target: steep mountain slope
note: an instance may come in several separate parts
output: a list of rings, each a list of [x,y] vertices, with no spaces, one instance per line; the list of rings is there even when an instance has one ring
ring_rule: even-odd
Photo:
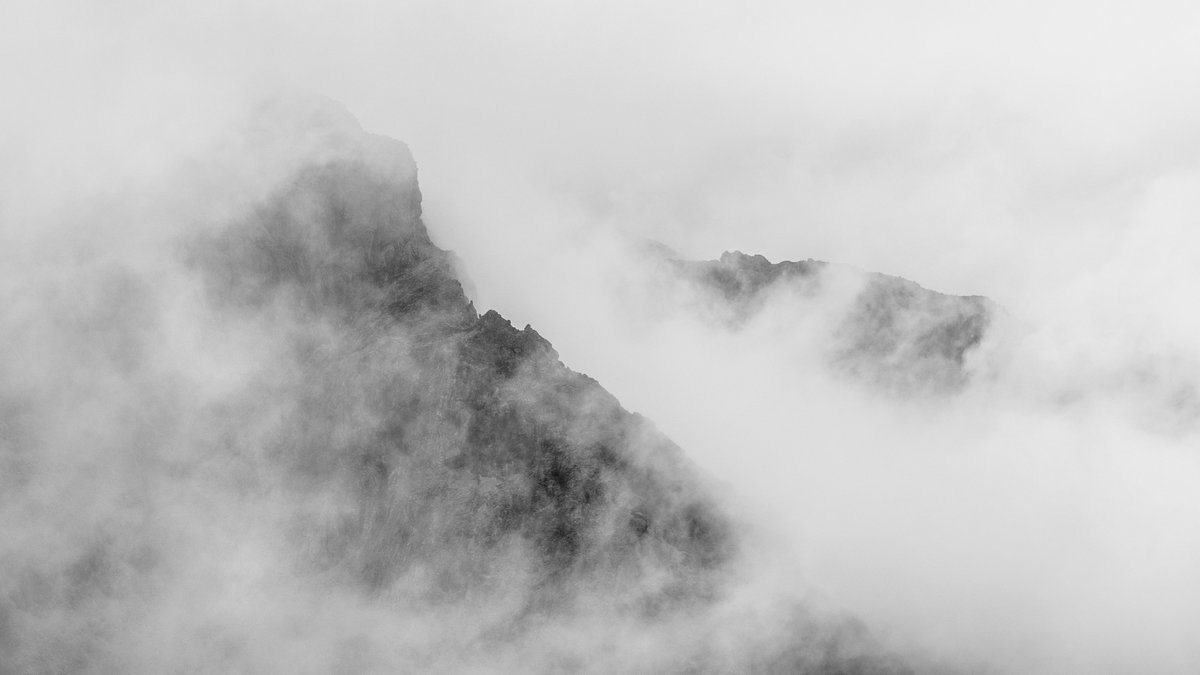
[[[215,298],[257,312],[283,298],[304,318],[300,326],[333,325],[346,334],[331,342],[325,327],[315,337],[302,327],[294,339],[306,386],[286,435],[276,440],[290,467],[313,481],[339,476],[357,506],[318,534],[322,542],[320,565],[375,593],[385,593],[420,569],[427,601],[484,600],[513,575],[529,580],[524,599],[494,630],[518,630],[519,623],[603,608],[626,622],[696,621],[719,605],[736,570],[738,528],[713,500],[712,487],[649,422],[627,411],[594,380],[564,367],[550,343],[529,326],[518,330],[493,310],[479,316],[463,293],[448,255],[431,243],[420,217],[420,195],[408,151],[397,145],[402,170],[385,176],[362,161],[340,160],[308,168],[246,219],[196,246],[195,264],[209,276]],[[823,672],[900,672],[900,662],[877,654],[869,637],[851,623],[819,624],[796,607],[788,611],[795,633],[779,644],[749,642],[738,654],[718,654],[702,644],[714,626],[699,629],[679,652],[638,664],[638,668]]]
[[[283,302],[302,319],[291,341],[307,387],[293,414],[295,433],[277,441],[297,468],[326,479],[332,474],[356,483],[360,511],[331,547],[339,552],[357,551],[353,567],[361,582],[374,589],[385,587],[415,561],[442,560],[444,573],[465,559],[465,548],[491,549],[512,536],[533,546],[544,580],[535,588],[539,601],[563,601],[565,591],[555,581],[581,569],[599,582],[631,563],[660,565],[672,579],[645,593],[639,585],[627,602],[658,602],[702,593],[708,571],[734,553],[729,523],[718,516],[678,449],[591,380],[564,367],[551,345],[529,326],[519,331],[494,311],[478,316],[455,277],[447,254],[432,244],[422,223],[414,169],[405,180],[380,175],[361,162],[338,161],[303,169],[293,182],[243,221],[196,246],[195,265],[209,276],[214,299],[253,313]],[[472,569],[443,582],[463,588],[489,576],[492,560],[476,555]]]
[[[110,439],[93,434],[94,462],[69,470],[79,444],[57,451],[50,436],[5,434],[5,461],[26,471],[12,482],[3,522],[34,540],[54,529],[47,514],[67,495],[84,505],[62,515],[72,526],[44,550],[5,548],[0,604],[0,672],[735,672],[912,673],[853,621],[814,615],[795,600],[743,594],[746,529],[721,508],[717,488],[647,421],[625,409],[596,382],[563,366],[550,343],[529,326],[519,330],[493,310],[480,315],[462,291],[452,256],[432,243],[423,222],[416,167],[404,144],[364,133],[341,108],[321,102],[290,117],[300,123],[257,129],[283,147],[308,145],[297,168],[231,223],[185,236],[185,275],[202,280],[201,316],[216,353],[204,365],[162,364],[143,354],[110,368],[108,352],[96,352],[92,381],[110,381],[119,395],[97,403],[95,418],[115,417]],[[127,351],[156,355],[152,342],[166,339],[164,354],[188,343],[135,313],[115,318],[115,334],[137,336]],[[129,273],[112,295],[155,314],[153,281]],[[215,394],[201,392],[211,369],[220,370]],[[60,409],[30,400],[47,411],[79,408],[65,394]]]

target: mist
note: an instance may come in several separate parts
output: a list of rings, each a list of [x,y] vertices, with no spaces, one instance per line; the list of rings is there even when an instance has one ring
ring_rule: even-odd
[[[6,598],[47,612],[0,617],[0,640],[14,672],[144,671],[367,672],[419,667],[454,672],[566,668],[578,654],[606,654],[595,672],[664,665],[731,617],[753,616],[784,632],[780,595],[858,617],[888,648],[964,670],[1007,673],[1194,672],[1200,659],[1193,628],[1200,620],[1197,438],[1200,323],[1188,308],[1200,281],[1200,241],[1191,226],[1199,203],[1197,10],[1178,3],[739,3],[276,3],[16,2],[0,24],[0,275],[4,454],[1,472]],[[338,467],[343,482],[316,490],[302,481],[313,457],[278,456],[278,440],[317,394],[284,345],[308,341],[343,355],[360,339],[409,374],[415,333],[373,342],[281,294],[249,314],[217,303],[186,253],[278,192],[304,164],[359,152],[286,105],[263,116],[259,102],[300,90],[340,100],[367,131],[407,142],[419,168],[424,220],[434,244],[452,251],[469,299],[547,337],[565,364],[598,380],[625,408],[645,415],[720,487],[721,498],[760,530],[731,599],[716,612],[648,627],[609,607],[492,643],[493,628],[518,613],[529,590],[527,551],[518,545],[498,561],[487,604],[430,602],[419,570],[390,587],[406,609],[396,612],[296,565],[296,528],[355,517],[354,468]],[[942,293],[986,296],[1003,308],[967,361],[970,383],[951,394],[903,396],[829,368],[831,331],[860,287],[859,271],[898,275]],[[716,298],[676,277],[645,245],[657,241],[679,259],[710,260],[735,249],[777,260],[830,260],[829,291],[812,298],[779,287],[741,324],[721,320]],[[338,411],[331,447],[348,448],[380,423],[372,406],[350,402]],[[386,386],[336,358],[320,381],[367,400]],[[763,645],[734,630],[719,651],[729,660]],[[39,620],[63,647],[13,642]]]

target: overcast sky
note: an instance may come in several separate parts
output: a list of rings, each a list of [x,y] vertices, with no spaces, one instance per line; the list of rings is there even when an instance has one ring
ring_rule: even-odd
[[[15,2],[6,4],[4,27],[5,136],[56,140],[68,154],[104,153],[117,132],[142,138],[147,145],[197,129],[177,116],[213,116],[230,96],[282,85],[312,89],[344,102],[369,129],[408,141],[422,167],[435,229],[489,274],[489,260],[456,235],[474,225],[518,234],[531,209],[526,196],[573,214],[556,228],[615,225],[662,241],[698,258],[736,247],[780,259],[818,257],[907,276],[944,290],[1020,300],[1036,286],[1102,266],[1118,255],[1155,256],[1157,243],[1183,226],[1168,221],[1189,192],[1197,146],[1198,10],[1186,3],[740,2],[250,2]]]
[[[110,2],[9,0],[0,12],[0,262],[30,264],[54,230],[85,239],[98,229],[80,204],[129,202],[196,153],[211,151],[245,102],[279,89],[304,89],[339,99],[370,130],[408,142],[420,168],[427,222],[435,241],[461,255],[476,304],[537,327],[572,366],[595,376],[631,407],[654,418],[696,458],[781,514],[816,586],[878,625],[922,646],[1019,672],[1134,668],[1186,672],[1200,660],[1200,641],[1184,629],[1200,622],[1200,540],[1192,532],[1200,512],[1195,423],[1163,430],[1160,396],[1195,385],[1200,327],[1194,308],[1200,273],[1200,4],[1177,2],[549,2]],[[682,318],[652,322],[644,305],[621,305],[634,274],[622,248],[631,237],[653,239],[698,260],[735,248],[779,260],[817,258],[903,276],[943,292],[989,295],[1005,306],[1023,335],[999,384],[939,409],[884,401],[820,377],[794,378],[813,358],[792,348],[786,320],[727,335]],[[114,228],[140,246],[184,213]],[[1093,403],[1063,410],[1064,391]]]

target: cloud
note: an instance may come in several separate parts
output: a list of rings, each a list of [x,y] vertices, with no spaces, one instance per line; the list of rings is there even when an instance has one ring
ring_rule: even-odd
[[[208,322],[199,290],[162,254],[182,230],[223,222],[267,190],[304,154],[286,147],[256,148],[266,164],[245,165],[249,151],[227,134],[248,99],[283,86],[324,92],[346,103],[370,130],[408,141],[419,161],[427,220],[436,242],[460,253],[477,304],[538,328],[571,365],[596,377],[630,408],[645,413],[787,534],[808,584],[896,641],[1009,672],[1190,671],[1197,660],[1195,641],[1180,629],[1195,623],[1193,500],[1197,324],[1191,312],[1200,242],[1189,226],[1196,178],[1195,10],[1173,3],[839,3],[514,3],[146,3],[16,2],[0,31],[0,81],[9,95],[0,119],[0,261],[7,439],[60,450],[37,475],[33,511],[9,511],[6,530],[49,541],[17,539],[6,549],[61,562],[88,527],[122,529],[142,459],[135,443],[116,466],[103,458],[132,429],[191,438],[195,421],[179,417],[237,389],[267,350],[259,327]],[[997,376],[949,402],[894,401],[827,375],[809,339],[822,325],[778,311],[737,333],[715,328],[679,309],[684,292],[647,293],[648,273],[625,246],[627,236],[656,239],[695,259],[738,248],[778,260],[814,257],[904,276],[940,291],[988,295],[1006,306],[1014,324],[997,337],[1004,364]],[[274,553],[256,537],[272,520],[229,540],[210,527],[236,515],[221,513],[195,527],[229,571],[227,591],[210,600],[213,622],[247,626],[262,619],[238,589],[258,586]],[[65,493],[78,495],[44,532],[16,527]],[[71,493],[72,465],[105,477],[106,493]],[[221,632],[212,642],[266,665],[275,659]],[[184,509],[211,504],[203,494],[135,497]],[[20,481],[30,459],[9,454],[3,473]],[[125,560],[145,542],[136,536],[112,541]],[[163,631],[194,617],[162,616]],[[138,570],[109,570],[113,585]],[[299,590],[296,608],[320,603]],[[265,621],[281,636],[295,627]]]

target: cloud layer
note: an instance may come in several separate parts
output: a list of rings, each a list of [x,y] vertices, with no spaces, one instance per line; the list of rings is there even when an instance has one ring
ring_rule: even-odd
[[[227,133],[248,101],[283,87],[320,91],[346,103],[369,129],[409,142],[421,168],[427,220],[436,243],[457,251],[472,281],[471,298],[549,336],[567,363],[598,378],[630,408],[646,414],[757,509],[801,559],[805,584],[896,641],[963,663],[1009,672],[1190,672],[1197,664],[1197,583],[1195,412],[1200,324],[1190,310],[1200,279],[1200,240],[1190,227],[1197,205],[1197,10],[1177,3],[837,3],[474,3],[109,3],[17,1],[0,31],[6,105],[0,116],[0,288],[8,401],[41,401],[4,410],[4,433],[61,450],[45,461],[101,473],[113,493],[87,493],[59,511],[69,486],[48,478],[37,499],[5,512],[9,524],[51,513],[56,526],[5,550],[45,552],[94,525],[86,514],[114,514],[146,458],[107,463],[105,429],[184,428],[201,422],[171,416],[227,395],[265,353],[260,330],[205,332],[199,291],[168,255],[182,230],[225,222],[274,185],[304,148],[246,148]],[[982,378],[956,399],[898,401],[828,374],[814,345],[823,309],[798,315],[784,296],[753,323],[732,332],[685,310],[695,299],[629,250],[629,239],[654,239],[698,260],[738,248],[777,260],[824,259],[907,277],[939,291],[992,296],[1012,315],[977,355]],[[254,581],[262,555],[214,536],[213,555]],[[233,589],[218,605],[251,622],[255,609]],[[201,491],[143,498],[194,506],[211,500]],[[0,480],[18,480],[23,459],[9,454]],[[204,376],[181,386],[159,384],[181,369]],[[164,386],[155,406],[143,408],[145,386]],[[154,373],[127,398],[129,378]]]

